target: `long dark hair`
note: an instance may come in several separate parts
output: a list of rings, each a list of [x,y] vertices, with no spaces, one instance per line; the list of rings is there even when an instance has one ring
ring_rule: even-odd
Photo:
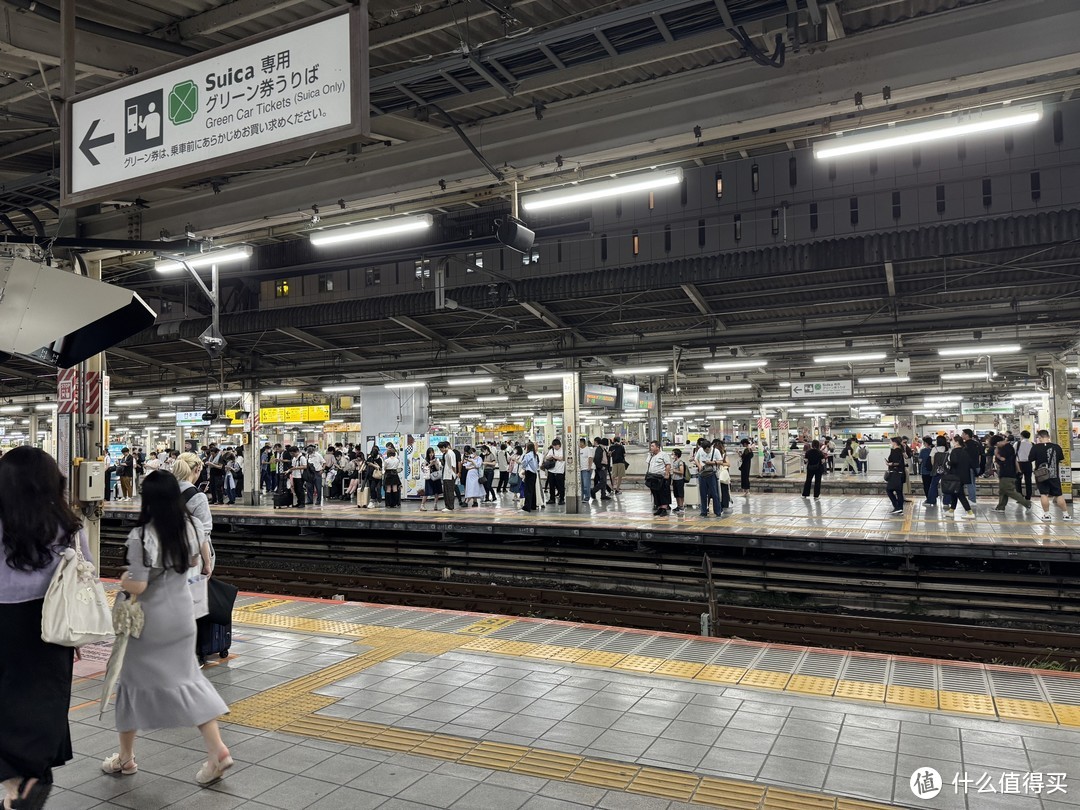
[[[141,508],[137,525],[143,527],[151,525],[160,543],[162,567],[184,574],[191,566],[192,553],[187,540],[187,527],[194,524],[183,500],[177,479],[173,475],[160,471],[155,471],[146,476],[143,482]]]
[[[0,456],[0,525],[7,565],[15,570],[31,571],[43,569],[53,560],[55,551],[68,546],[81,527],[81,522],[68,504],[66,498],[66,481],[53,458],[42,450],[28,446],[19,446]]]

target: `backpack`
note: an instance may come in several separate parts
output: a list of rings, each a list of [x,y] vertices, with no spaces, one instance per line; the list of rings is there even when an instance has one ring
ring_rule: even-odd
[[[858,452],[858,456],[859,460],[866,460],[868,457],[868,451],[865,446],[861,446]]]
[[[939,451],[934,454],[932,463],[934,475],[943,475],[946,470],[947,453],[943,451]]]

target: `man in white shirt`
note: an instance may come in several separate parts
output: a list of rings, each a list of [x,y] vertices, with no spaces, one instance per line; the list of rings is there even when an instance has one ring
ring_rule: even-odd
[[[306,487],[308,495],[307,503],[322,506],[322,489],[323,471],[325,460],[314,445],[310,445],[307,449],[307,457],[308,463],[314,467],[314,480],[309,480]]]
[[[579,439],[579,466],[581,481],[581,497],[591,502],[591,498],[587,497],[591,489],[591,485],[593,458],[593,452],[585,438]]]
[[[446,440],[438,444],[438,448],[443,454],[442,477],[444,507],[442,511],[446,512],[453,511],[457,496],[456,483],[460,474],[460,467],[457,454]]]
[[[499,482],[497,488],[497,492],[504,493],[508,491],[509,478],[508,474],[509,458],[509,449],[504,441],[499,447],[495,454],[499,476]]]
[[[654,516],[664,517],[669,515],[671,500],[671,491],[670,487],[671,467],[668,457],[662,452],[658,441],[651,441],[649,448],[649,454],[647,458],[645,481],[653,497],[654,507]]]
[[[1031,435],[1029,431],[1025,430],[1020,433],[1021,438],[1017,445],[1016,451],[1017,467],[1017,490],[1021,490],[1021,479],[1023,483],[1024,498],[1031,500],[1032,489],[1033,467],[1031,459],[1031,452],[1034,445],[1031,441]]]
[[[549,459],[554,461],[554,466],[548,470],[549,505],[556,504],[565,505],[565,473],[566,469],[565,458],[560,439],[556,438],[545,455],[545,464],[550,463]]]
[[[307,497],[305,489],[304,475],[307,469],[308,461],[307,457],[300,452],[299,448],[293,447],[291,455],[291,463],[289,473],[294,495],[295,503],[292,505],[296,508],[303,508],[307,502]]]
[[[721,454],[705,439],[701,439],[694,459],[699,472],[698,483],[701,502],[699,517],[708,517],[709,501],[711,497],[715,515],[719,517],[722,513],[719,484],[718,469],[722,460]]]

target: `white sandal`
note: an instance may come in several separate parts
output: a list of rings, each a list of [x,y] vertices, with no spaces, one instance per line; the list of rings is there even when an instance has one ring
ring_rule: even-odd
[[[138,771],[138,767],[133,757],[125,764],[122,762],[118,753],[114,754],[102,761],[101,768],[104,773],[130,775],[134,774]]]
[[[233,766],[234,762],[231,755],[227,754],[223,759],[218,760],[212,764],[209,760],[203,763],[196,775],[196,780],[199,785],[204,786],[208,786],[215,783],[221,779],[227,770]]]

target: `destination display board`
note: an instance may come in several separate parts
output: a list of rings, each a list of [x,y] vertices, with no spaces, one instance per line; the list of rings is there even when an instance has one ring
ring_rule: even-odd
[[[314,422],[324,422],[331,418],[330,405],[309,405],[305,406],[273,407],[260,409],[260,423],[267,424],[299,423]]]
[[[69,108],[64,148],[67,158],[62,195],[63,205],[112,197],[116,194],[207,174],[321,144],[355,138],[369,130],[367,2],[226,46],[75,98]]]
[[[597,384],[586,383],[581,386],[582,392],[582,405],[589,407],[594,407],[615,408],[619,393],[616,387]]]

